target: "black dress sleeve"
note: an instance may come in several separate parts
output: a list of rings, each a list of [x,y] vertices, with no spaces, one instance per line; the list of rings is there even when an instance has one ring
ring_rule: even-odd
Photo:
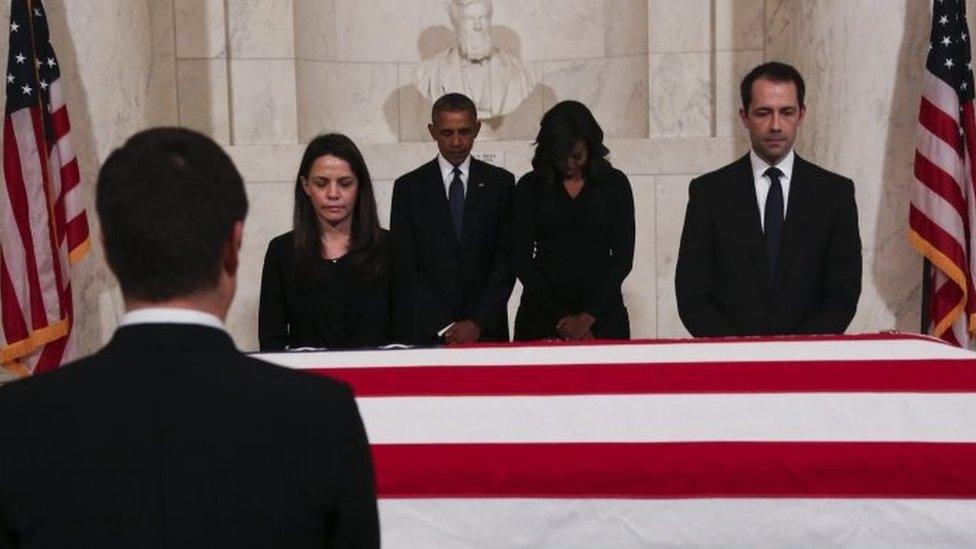
[[[531,293],[536,300],[543,304],[551,315],[558,319],[570,313],[569,308],[555,297],[545,277],[535,264],[534,253],[537,233],[536,228],[539,194],[539,185],[533,172],[522,176],[514,189],[511,230],[512,232],[512,264],[518,278],[523,284],[524,292]]]
[[[286,349],[289,343],[288,328],[289,322],[286,305],[286,293],[285,274],[291,266],[285,265],[286,259],[286,247],[290,244],[290,240],[283,235],[272,240],[268,247],[264,261],[260,291],[258,327],[258,338],[261,351],[273,351]]]
[[[355,306],[357,310],[349,335],[348,348],[359,348],[378,347],[390,343],[391,309],[392,297],[391,293],[392,275],[388,240],[387,236],[377,252],[381,256],[377,259],[383,266],[380,274],[372,276],[352,276],[353,285],[362,284],[361,288],[352,288],[360,297]]]
[[[620,293],[622,284],[632,269],[633,264],[635,240],[635,218],[633,192],[628,179],[622,172],[614,171],[611,182],[612,196],[610,203],[610,234],[611,260],[610,267],[597,290],[588,301],[587,310],[592,316],[598,319],[602,318],[615,295]]]

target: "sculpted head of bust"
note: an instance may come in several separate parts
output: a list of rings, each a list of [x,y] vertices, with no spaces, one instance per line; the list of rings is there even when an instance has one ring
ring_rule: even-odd
[[[456,92],[461,93],[473,100],[477,108],[478,119],[487,119],[505,115],[514,111],[533,90],[540,79],[534,69],[525,63],[515,54],[493,45],[490,32],[493,7],[491,0],[445,0],[456,37],[456,43],[418,65],[414,77],[417,89],[432,102],[446,93]]]
[[[467,60],[476,62],[484,60],[491,56],[492,46],[490,31],[493,8],[491,0],[450,0],[449,11],[461,55]]]

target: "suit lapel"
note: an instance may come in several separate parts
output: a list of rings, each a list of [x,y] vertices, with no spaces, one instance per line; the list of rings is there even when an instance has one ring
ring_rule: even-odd
[[[467,247],[478,233],[478,227],[480,223],[480,216],[482,201],[482,195],[485,189],[485,171],[480,162],[472,158],[471,160],[466,191],[462,228],[460,243],[463,247]]]
[[[781,287],[786,273],[790,267],[792,258],[795,254],[808,205],[812,202],[809,196],[811,188],[807,179],[808,172],[806,161],[795,155],[793,170],[790,181],[790,187],[787,205],[787,213],[784,221],[783,236],[781,241],[776,278],[776,288]]]
[[[457,243],[456,231],[451,217],[447,194],[445,190],[443,177],[436,158],[427,165],[425,176],[423,180],[425,184],[424,193],[428,211],[431,216],[431,221],[439,228],[439,232],[446,235],[445,239]]]
[[[747,212],[746,216],[748,220],[746,225],[747,237],[752,241],[752,261],[756,269],[756,277],[766,285],[768,277],[766,263],[765,239],[762,227],[759,208],[756,196],[755,182],[749,154],[745,154],[739,161],[736,169],[738,173],[735,178],[737,187],[735,194],[740,204],[738,211]]]

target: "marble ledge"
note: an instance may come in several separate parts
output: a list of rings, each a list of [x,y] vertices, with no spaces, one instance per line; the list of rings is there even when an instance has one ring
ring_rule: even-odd
[[[741,141],[733,136],[721,137],[656,138],[648,139],[609,139],[605,143],[611,151],[611,160],[616,167],[631,175],[657,175],[703,173],[717,168],[734,160],[744,153]],[[233,145],[225,148],[248,183],[291,181],[305,148],[305,144],[282,144],[278,145]],[[432,159],[436,154],[436,147],[431,141],[414,143],[359,144],[374,180],[391,180]],[[533,148],[530,141],[486,141],[476,144],[475,152],[501,153],[504,158],[504,166],[518,176],[529,169]]]
[[[698,137],[635,139],[607,139],[606,144],[610,151],[610,159],[616,167],[631,175],[657,175],[703,173],[720,167],[738,158],[745,150],[739,138],[729,137]],[[233,145],[224,147],[248,183],[290,181],[305,149],[305,144],[283,145]],[[432,142],[359,144],[374,180],[394,179],[430,160],[438,153]],[[504,158],[504,167],[517,175],[528,171],[532,158],[533,147],[530,141],[482,141],[475,146],[475,152],[501,153]]]

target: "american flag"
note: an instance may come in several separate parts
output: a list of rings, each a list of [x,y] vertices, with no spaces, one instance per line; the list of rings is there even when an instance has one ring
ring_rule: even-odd
[[[345,380],[352,385],[372,448],[384,548],[435,547],[439,549],[478,547],[976,547],[976,353],[924,336],[876,333],[872,335],[737,339],[480,345],[430,349],[270,353],[256,356],[281,365]]]
[[[0,334],[0,363],[21,375],[57,368],[65,359],[73,318],[70,267],[85,255],[90,245],[79,167],[71,144],[69,120],[61,81],[59,64],[50,41],[45,10],[40,0],[13,0],[11,7],[3,147],[4,173],[4,193],[0,198],[0,311],[2,315]]]
[[[919,123],[909,223],[909,241],[932,265],[928,314],[931,334],[957,345],[968,346],[971,332],[976,331],[976,294],[973,283],[976,255],[970,228],[976,223],[976,195],[974,189],[973,157],[976,152],[976,121],[974,117],[974,81],[971,63],[970,40],[965,14],[965,0],[934,0],[932,28],[919,114]]]

